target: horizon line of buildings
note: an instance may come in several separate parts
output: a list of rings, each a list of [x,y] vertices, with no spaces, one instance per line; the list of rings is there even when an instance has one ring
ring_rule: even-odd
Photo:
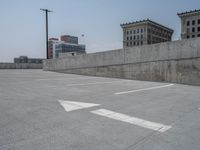
[[[123,31],[123,48],[131,47],[136,46],[142,45],[146,45],[164,42],[171,41],[172,41],[172,37],[174,30],[149,19],[145,19],[147,20],[142,20],[123,24],[119,25],[122,27]],[[177,14],[181,20],[181,39],[186,39],[200,37],[200,10],[194,10],[189,12],[177,13]]]
[[[174,30],[170,28],[149,19],[145,19],[147,20],[143,20],[132,22],[121,24],[120,25],[123,31],[123,48],[131,47],[136,46],[147,45],[159,43],[163,42],[172,41],[172,36],[174,32]],[[86,54],[86,46],[83,44],[79,44],[78,41],[78,37],[73,36],[69,35],[63,35],[59,37],[61,38],[49,38],[48,45],[48,59],[63,58],[69,56],[73,56],[82,54]],[[177,14],[181,20],[181,39],[188,39],[193,38],[200,37],[200,9],[198,10],[194,10],[187,12],[177,13]],[[30,60],[26,56],[22,56],[13,60],[16,62],[29,62],[34,61],[34,59]],[[37,60],[37,61],[41,63],[41,60]]]
[[[172,36],[174,32],[174,30],[168,27],[156,22],[149,19],[145,19],[147,20],[143,20],[137,21],[121,24],[120,25],[123,31],[123,48],[131,47],[135,46],[146,45],[154,44],[164,42],[172,41]],[[60,40],[56,38],[50,38],[49,41],[48,54],[50,57],[48,58],[56,58],[64,56],[68,56],[72,55],[72,56],[80,54],[85,54],[85,45],[82,45],[78,44],[78,37],[76,37],[68,35],[64,35],[60,37]],[[200,9],[198,10],[194,10],[187,12],[177,13],[177,14],[181,20],[181,39],[186,39],[200,37]],[[74,45],[74,48],[70,47],[70,45]],[[64,53],[68,53],[69,54],[64,54]],[[64,48],[67,47],[69,48]]]

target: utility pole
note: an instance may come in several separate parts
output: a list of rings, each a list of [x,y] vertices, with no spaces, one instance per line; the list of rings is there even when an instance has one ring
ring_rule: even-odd
[[[45,9],[40,9],[40,10],[45,12],[46,14],[46,58],[49,59],[48,52],[48,12],[53,12],[51,10]]]

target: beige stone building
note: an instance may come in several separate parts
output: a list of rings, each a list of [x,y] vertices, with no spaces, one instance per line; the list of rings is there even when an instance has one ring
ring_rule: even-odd
[[[181,18],[181,37],[182,39],[186,39],[200,37],[200,10],[195,10],[193,11],[180,13],[176,14]]]
[[[134,46],[152,44],[159,43],[169,41],[171,41],[173,32],[173,30],[169,28],[155,22],[148,19],[146,20],[138,21],[129,23],[121,24],[121,26],[123,30],[123,46],[124,48],[128,47],[132,47]]]

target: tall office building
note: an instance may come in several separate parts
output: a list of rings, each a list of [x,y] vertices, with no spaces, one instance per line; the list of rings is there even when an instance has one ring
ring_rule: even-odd
[[[184,39],[188,39],[198,37],[200,37],[200,10],[195,10],[193,11],[180,13],[176,14],[180,17],[181,21],[181,38]]]
[[[85,45],[81,44],[78,44],[78,37],[76,37],[68,35],[64,35],[60,37],[60,40],[56,38],[51,38],[49,39],[48,48],[48,54],[50,59],[54,58],[58,58],[59,56],[59,54],[64,53],[71,53],[72,55],[74,54],[78,55],[80,54],[84,54],[86,53],[85,49]]]
[[[138,21],[129,23],[121,24],[121,26],[123,30],[123,48],[130,47],[141,45],[153,44],[162,42],[171,41],[173,32],[173,30],[169,28],[155,22],[148,19],[146,20]]]

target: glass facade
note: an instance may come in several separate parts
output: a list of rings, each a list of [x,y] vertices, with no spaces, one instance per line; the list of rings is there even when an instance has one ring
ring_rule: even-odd
[[[55,50],[54,54],[54,58],[58,58],[60,52],[61,53],[74,52],[78,53],[82,53],[82,54],[86,53],[85,50],[85,45],[75,44],[61,43],[57,44],[55,44],[54,50]]]

